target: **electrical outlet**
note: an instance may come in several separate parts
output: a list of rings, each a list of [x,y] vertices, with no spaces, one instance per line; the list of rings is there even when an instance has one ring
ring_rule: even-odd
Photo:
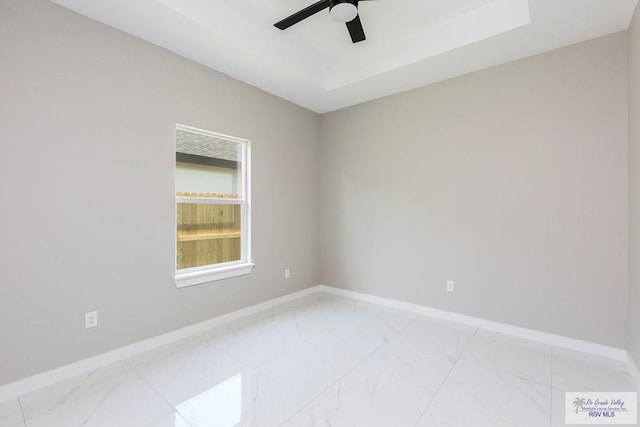
[[[98,312],[96,311],[91,311],[93,312],[89,312],[85,313],[85,328],[92,328],[97,326],[98,322]]]
[[[447,286],[447,291],[450,292],[454,292],[455,290],[455,286],[454,281],[452,281],[448,280],[446,284]]]
[[[290,277],[290,269],[288,268],[287,267],[284,271],[284,275],[285,279],[289,279]]]

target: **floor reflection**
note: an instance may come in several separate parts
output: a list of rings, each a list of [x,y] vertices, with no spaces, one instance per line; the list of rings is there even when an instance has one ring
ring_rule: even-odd
[[[215,421],[215,427],[233,427],[241,425],[242,417],[242,396],[243,374],[238,374],[225,382],[177,406],[176,409],[188,418],[191,423],[195,425],[211,425],[210,423]]]

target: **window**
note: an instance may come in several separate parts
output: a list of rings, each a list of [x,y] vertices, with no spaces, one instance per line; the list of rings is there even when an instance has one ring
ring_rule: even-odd
[[[176,271],[175,280],[178,288],[250,273],[253,266],[250,255],[250,182],[249,141],[176,124],[176,164],[175,179],[176,201]]]

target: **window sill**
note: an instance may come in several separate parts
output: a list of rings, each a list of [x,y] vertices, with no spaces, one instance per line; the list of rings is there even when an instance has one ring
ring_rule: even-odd
[[[174,279],[176,287],[180,288],[190,286],[206,283],[251,273],[254,266],[254,263],[247,263],[215,268],[193,272],[176,274]]]

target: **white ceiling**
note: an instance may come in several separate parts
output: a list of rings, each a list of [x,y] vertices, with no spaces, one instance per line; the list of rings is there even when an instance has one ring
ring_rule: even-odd
[[[323,113],[597,37],[628,28],[637,0],[379,0],[359,3],[359,13],[368,40],[353,45],[344,24],[335,23],[325,10],[283,31],[274,28],[273,23],[317,1],[311,0],[51,0],[64,6],[319,113]]]

